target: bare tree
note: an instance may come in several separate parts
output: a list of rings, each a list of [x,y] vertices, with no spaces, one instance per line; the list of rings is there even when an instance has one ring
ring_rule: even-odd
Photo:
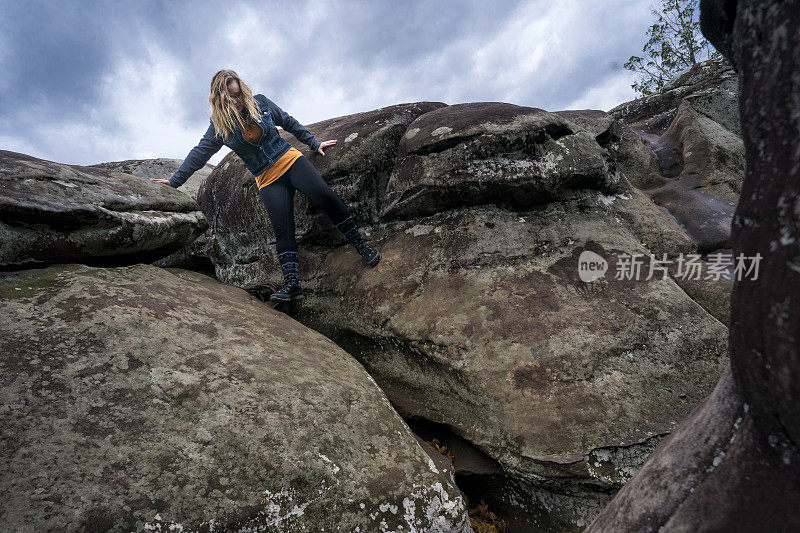
[[[702,35],[697,9],[699,0],[661,0],[661,9],[650,8],[655,20],[646,33],[649,38],[643,49],[644,57],[633,56],[623,65],[626,69],[636,72],[638,76],[632,87],[642,95],[648,95],[658,91],[678,73],[701,61],[711,58],[722,59],[722,57]]]

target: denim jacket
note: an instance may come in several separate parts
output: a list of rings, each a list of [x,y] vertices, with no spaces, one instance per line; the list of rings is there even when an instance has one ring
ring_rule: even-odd
[[[277,161],[277,160],[292,147],[278,132],[276,125],[291,133],[301,142],[309,146],[315,152],[321,143],[295,119],[262,94],[255,94],[254,98],[260,107],[261,116],[253,118],[264,130],[258,145],[246,140],[239,127],[224,141],[221,135],[217,135],[212,122],[197,146],[192,149],[178,169],[169,179],[170,185],[174,188],[181,186],[195,172],[204,166],[213,155],[220,150],[223,144],[227,146],[241,158],[249,171],[255,176],[263,172]]]

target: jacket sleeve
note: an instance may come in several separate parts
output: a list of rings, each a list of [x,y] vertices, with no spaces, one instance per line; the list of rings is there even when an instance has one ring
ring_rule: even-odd
[[[310,149],[315,152],[321,143],[302,125],[294,118],[284,111],[264,95],[258,95],[263,99],[262,111],[265,105],[274,119],[275,124],[280,126],[285,130],[289,132],[301,142],[309,146]]]
[[[189,153],[181,165],[169,179],[170,185],[174,188],[180,187],[195,172],[204,166],[211,157],[220,150],[223,144],[222,136],[216,136],[213,123],[212,122],[198,144]]]

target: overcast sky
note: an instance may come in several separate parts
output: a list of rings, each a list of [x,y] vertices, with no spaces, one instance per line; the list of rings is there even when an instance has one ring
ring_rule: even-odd
[[[303,124],[404,102],[439,101],[449,104],[484,101],[500,101],[550,110],[611,108],[635,97],[632,74],[621,67],[631,55],[641,54],[653,0],[339,1],[89,1],[0,1],[0,148],[59,162],[84,165],[117,160],[163,157],[183,159],[207,129],[209,114],[208,93],[211,76],[221,68],[233,68],[256,93],[264,93]],[[210,160],[215,164],[229,151],[225,147]]]

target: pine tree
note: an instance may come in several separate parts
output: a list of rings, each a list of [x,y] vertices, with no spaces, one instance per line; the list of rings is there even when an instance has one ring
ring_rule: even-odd
[[[655,21],[648,29],[646,34],[649,38],[643,49],[644,57],[633,56],[624,64],[625,68],[638,73],[638,78],[631,86],[642,95],[649,95],[661,90],[675,75],[701,61],[708,59],[723,59],[703,36],[700,29],[698,6],[700,0],[661,0],[661,10],[651,9]]]

